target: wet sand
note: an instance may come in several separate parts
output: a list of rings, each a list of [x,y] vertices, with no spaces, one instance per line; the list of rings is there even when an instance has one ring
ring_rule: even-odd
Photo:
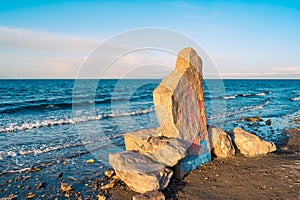
[[[242,199],[300,199],[300,127],[285,131],[292,136],[281,144],[276,152],[268,155],[254,158],[248,158],[238,154],[233,158],[221,159],[214,158],[213,161],[200,166],[199,168],[191,172],[181,181],[173,180],[164,192],[166,199]],[[131,199],[135,193],[124,186],[119,184],[118,186],[110,190],[108,195],[108,199]]]

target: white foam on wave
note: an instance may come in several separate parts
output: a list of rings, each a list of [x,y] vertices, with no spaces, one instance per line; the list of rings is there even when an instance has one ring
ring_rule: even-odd
[[[263,92],[259,93],[257,93],[256,96],[263,96],[267,95]]]
[[[233,99],[237,98],[236,97],[236,95],[233,95],[229,96],[223,96],[222,98],[226,100]]]
[[[209,120],[213,120],[223,118],[230,116],[232,116],[247,112],[249,112],[257,110],[264,109],[262,108],[270,103],[269,101],[265,101],[265,102],[259,105],[253,106],[248,106],[241,108],[238,110],[232,112],[228,112],[224,114],[216,115],[209,117]]]
[[[9,150],[10,151],[0,151],[0,160],[2,160],[6,157],[16,157],[17,155],[17,153],[13,151]]]
[[[14,170],[8,170],[3,172],[2,174],[6,173],[4,174],[10,174],[19,173],[26,172],[31,170],[31,168],[27,167],[25,168]]]
[[[300,100],[300,96],[290,99],[293,101],[297,101]]]
[[[28,130],[38,128],[44,127],[61,125],[70,124],[74,124],[83,122],[100,120],[104,118],[111,117],[122,117],[138,115],[142,114],[146,114],[154,111],[153,107],[148,109],[142,110],[138,110],[126,112],[127,111],[114,113],[109,113],[101,115],[89,116],[84,116],[72,118],[58,119],[59,120],[54,119],[40,120],[33,122],[26,122],[20,125],[13,123],[8,124],[5,128],[0,128],[0,133],[12,132]]]
[[[243,97],[251,96],[251,94],[242,94]]]
[[[84,142],[72,143],[62,145],[52,146],[44,148],[37,149],[25,150],[20,150],[19,153],[21,155],[25,155],[32,154],[36,155],[49,152],[58,150],[68,148],[79,146],[83,146],[91,143],[94,141],[88,141]]]

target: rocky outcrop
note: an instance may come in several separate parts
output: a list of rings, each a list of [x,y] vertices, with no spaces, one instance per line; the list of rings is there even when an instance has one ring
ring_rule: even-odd
[[[233,145],[231,137],[223,130],[222,129],[213,127],[208,131],[211,132],[212,149],[212,153],[216,156],[221,158],[232,157],[234,154],[235,156],[235,149]]]
[[[204,106],[204,95],[202,81],[202,62],[194,49],[190,48],[186,48],[178,53],[175,70],[164,79],[153,92],[153,97],[157,119],[160,126],[154,129],[142,130],[135,132],[126,133],[124,137],[126,150],[131,152],[110,155],[110,163],[116,172],[117,176],[130,187],[137,192],[141,192],[165,188],[173,172],[164,166],[174,167],[177,178],[182,178],[186,173],[211,159],[210,150],[210,144],[208,140],[208,134],[206,126],[206,118]]]
[[[136,152],[122,152],[115,154],[109,154],[109,161],[110,165],[114,168],[116,175],[124,182],[133,190],[140,193],[143,193],[154,190],[161,190],[167,187],[168,184],[173,173],[170,169],[161,164],[154,161],[148,157],[143,155]]]
[[[276,151],[276,146],[273,142],[265,141],[261,139],[257,136],[250,133],[240,128],[236,128],[231,131],[233,140],[237,148],[240,152],[242,154],[249,157],[253,157],[261,155],[265,155],[271,152]]]

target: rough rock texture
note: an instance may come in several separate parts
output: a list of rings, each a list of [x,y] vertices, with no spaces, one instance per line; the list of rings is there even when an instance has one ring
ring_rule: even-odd
[[[170,138],[172,139],[157,137],[152,137],[147,143],[142,146],[139,152],[149,157],[158,162],[166,165],[170,167],[171,167],[175,166],[178,162],[179,160],[183,159],[186,155],[186,145],[180,140],[176,138]]]
[[[233,145],[231,137],[223,130],[219,128],[212,128],[211,131],[215,133],[213,135],[219,135],[218,139],[214,142],[212,148],[212,152],[218,157],[222,158],[231,157],[234,155],[235,155],[235,149]],[[218,134],[217,133],[218,131]]]
[[[136,200],[165,200],[165,197],[163,193],[159,191],[149,191],[151,192],[147,192],[143,194],[139,194],[132,197],[134,198],[131,199]]]
[[[156,128],[154,129],[150,129],[140,130],[136,132],[130,132],[125,134],[124,139],[127,152],[128,151],[136,151],[149,157],[158,162],[166,165],[172,167],[180,160],[186,156],[186,151],[187,147],[185,143],[179,139],[175,138],[168,138],[157,136],[152,136],[160,129]]]
[[[175,173],[177,178],[182,178],[184,174],[204,163],[210,161],[210,145],[208,139],[208,134],[206,126],[206,118],[204,106],[204,95],[202,81],[203,81],[202,72],[202,62],[196,52],[191,48],[186,48],[179,52],[176,63],[176,67],[174,71],[165,78],[153,92],[153,96],[157,118],[160,125],[160,130],[158,135],[171,138],[177,138],[185,142],[188,155],[179,162]]]
[[[126,151],[139,151],[142,145],[146,143],[151,137],[156,135],[158,131],[158,128],[153,128],[155,129],[145,129],[134,132],[129,132],[124,135],[124,141],[126,149]]]
[[[109,160],[110,164],[115,170],[117,176],[133,190],[140,193],[143,193],[154,190],[161,190],[166,188],[173,174],[172,170],[168,169],[164,165],[160,164],[145,156],[136,152],[122,152],[115,154],[109,154]]]
[[[219,139],[220,135],[220,133],[219,128],[218,128],[214,126],[210,126],[208,130],[210,137],[209,137],[211,148],[213,148]]]
[[[210,147],[206,125],[206,118],[204,106],[204,99],[202,69],[202,62],[194,49],[190,48],[186,48],[178,53],[175,70],[164,79],[153,92],[153,96],[156,114],[159,123],[159,127],[152,129],[126,133],[124,137],[126,149],[132,153],[121,153],[114,155],[110,155],[110,163],[113,167],[118,177],[134,190],[138,192],[142,192],[159,189],[166,187],[173,172],[164,166],[174,167],[177,178],[181,178],[188,172],[202,164],[211,160]]]
[[[250,133],[240,128],[236,128],[232,130],[232,132],[233,140],[237,148],[240,152],[242,154],[249,157],[254,157],[260,155],[265,155],[271,152],[276,151],[276,147],[274,143],[272,142],[265,141],[261,139],[257,136]]]
[[[153,96],[157,118],[161,128],[161,136],[173,138],[179,138],[189,142],[194,139],[198,132],[207,132],[206,125],[206,119],[204,105],[204,101],[202,81],[202,62],[196,52],[191,48],[186,48],[179,52],[176,63],[176,67],[174,71],[165,78],[162,81],[154,91]]]

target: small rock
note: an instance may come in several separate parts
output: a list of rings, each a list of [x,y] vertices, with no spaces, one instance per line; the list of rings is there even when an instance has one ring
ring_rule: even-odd
[[[86,161],[88,164],[93,164],[95,162],[94,159],[90,159]]]
[[[60,178],[62,178],[63,174],[64,173],[59,173],[57,177]]]
[[[106,197],[102,195],[98,195],[97,198],[98,196],[98,200],[106,200]]]
[[[165,197],[163,193],[159,191],[155,190],[153,191],[148,192],[141,194],[140,194],[133,196],[133,200],[165,200]]]
[[[109,178],[113,177],[114,174],[115,176],[115,171],[113,169],[109,169],[104,172],[105,176]]]
[[[36,184],[35,188],[36,186],[36,189],[41,189],[46,187],[46,182],[43,182],[41,183]]]
[[[67,183],[61,183],[60,189],[64,192],[66,192],[73,191],[73,187],[71,186]]]
[[[29,199],[34,198],[36,196],[31,192],[29,192],[26,198]]]
[[[252,117],[244,118],[245,121],[256,122],[261,121],[261,116],[255,116],[257,117]]]
[[[110,189],[114,187],[116,185],[116,181],[114,180],[112,181],[108,184],[101,187],[102,190]]]
[[[17,200],[17,197],[19,196],[12,194],[10,194],[9,197],[0,198],[0,200]]]
[[[271,124],[271,119],[269,119],[266,121],[266,125],[270,126]]]

